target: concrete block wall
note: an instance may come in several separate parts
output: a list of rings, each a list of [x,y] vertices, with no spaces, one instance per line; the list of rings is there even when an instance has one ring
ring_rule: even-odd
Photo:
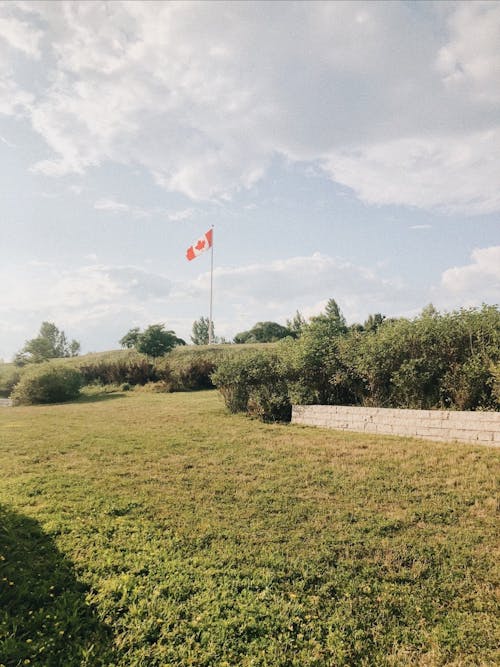
[[[398,409],[316,405],[305,406],[295,405],[292,410],[292,423],[365,433],[374,433],[414,437],[439,441],[453,441],[494,446],[500,446],[500,412],[476,412],[429,410]]]

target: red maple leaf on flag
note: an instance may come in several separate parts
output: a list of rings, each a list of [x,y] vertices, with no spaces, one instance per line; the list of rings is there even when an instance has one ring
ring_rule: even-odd
[[[209,229],[204,236],[200,238],[197,242],[188,248],[186,252],[186,258],[190,261],[192,260],[200,254],[212,247],[213,241],[213,229]]]

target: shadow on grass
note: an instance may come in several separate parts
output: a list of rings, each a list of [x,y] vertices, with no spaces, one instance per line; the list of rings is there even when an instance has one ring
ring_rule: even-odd
[[[110,666],[114,664],[111,631],[98,620],[94,609],[86,602],[86,588],[77,579],[71,563],[56,547],[51,538],[44,534],[38,522],[23,515],[18,514],[0,505],[0,664],[10,667],[27,664],[48,667]]]

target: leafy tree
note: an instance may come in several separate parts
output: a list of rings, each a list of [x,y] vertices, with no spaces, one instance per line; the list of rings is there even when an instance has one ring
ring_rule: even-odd
[[[191,341],[196,345],[208,345],[210,338],[210,326],[211,326],[211,340],[215,343],[214,330],[213,323],[210,325],[210,319],[202,316],[197,320],[193,323],[192,330]]]
[[[439,312],[432,303],[430,303],[422,309],[421,316],[423,318],[427,317],[428,318],[434,318],[439,317]]]
[[[42,324],[38,336],[32,339],[27,341],[21,351],[16,355],[15,360],[16,365],[22,366],[28,363],[39,363],[50,359],[68,357],[78,356],[80,349],[80,342],[73,340],[68,343],[65,333],[59,330],[57,326],[53,323],[44,321]]]
[[[234,343],[252,343],[256,342],[261,343],[273,342],[292,335],[289,328],[274,322],[267,321],[265,322],[258,322],[250,330],[236,334],[234,338]]]
[[[134,347],[139,352],[152,357],[158,357],[162,356],[178,345],[185,345],[185,341],[177,337],[174,331],[166,330],[164,324],[155,324],[149,326],[141,333],[139,328],[132,328],[120,341],[120,344],[126,347]]]
[[[352,393],[346,382],[347,370],[340,354],[340,343],[347,334],[348,330],[345,319],[335,299],[330,299],[326,305],[325,312],[312,318],[298,341],[288,352],[289,357],[295,379],[292,390],[292,395],[297,402],[316,403],[344,403],[353,401]]]
[[[121,346],[129,349],[137,347],[138,341],[140,334],[140,327],[134,327],[127,332],[120,340],[119,343]]]
[[[251,330],[250,330],[238,333],[234,336],[233,342],[236,344],[242,344],[252,342],[256,342],[255,338],[252,337]]]
[[[293,318],[286,321],[286,325],[290,333],[293,338],[299,338],[302,334],[307,324],[306,320],[298,310],[297,311]]]
[[[69,356],[72,357],[78,356],[80,352],[81,348],[81,346],[79,342],[74,339],[70,342],[69,347]]]
[[[345,318],[334,298],[330,298],[325,308],[325,312],[315,317],[311,318],[311,326],[321,329],[325,334],[332,336],[344,335],[347,331],[347,327]]]
[[[370,314],[364,323],[362,329],[365,331],[376,331],[382,323],[386,320],[386,316],[379,313]]]

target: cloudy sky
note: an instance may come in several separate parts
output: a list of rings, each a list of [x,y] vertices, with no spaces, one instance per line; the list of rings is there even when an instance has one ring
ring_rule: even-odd
[[[187,263],[185,249],[214,224],[214,315],[216,334],[229,337],[263,319],[284,323],[298,308],[306,317],[321,311],[329,297],[335,297],[349,322],[362,321],[372,312],[414,317],[429,301],[441,309],[500,302],[500,2],[118,2],[0,2],[0,357],[7,360],[49,319],[82,343],[83,351],[114,349],[128,328],[162,322],[187,339],[194,319],[208,314],[210,257],[207,253]]]

